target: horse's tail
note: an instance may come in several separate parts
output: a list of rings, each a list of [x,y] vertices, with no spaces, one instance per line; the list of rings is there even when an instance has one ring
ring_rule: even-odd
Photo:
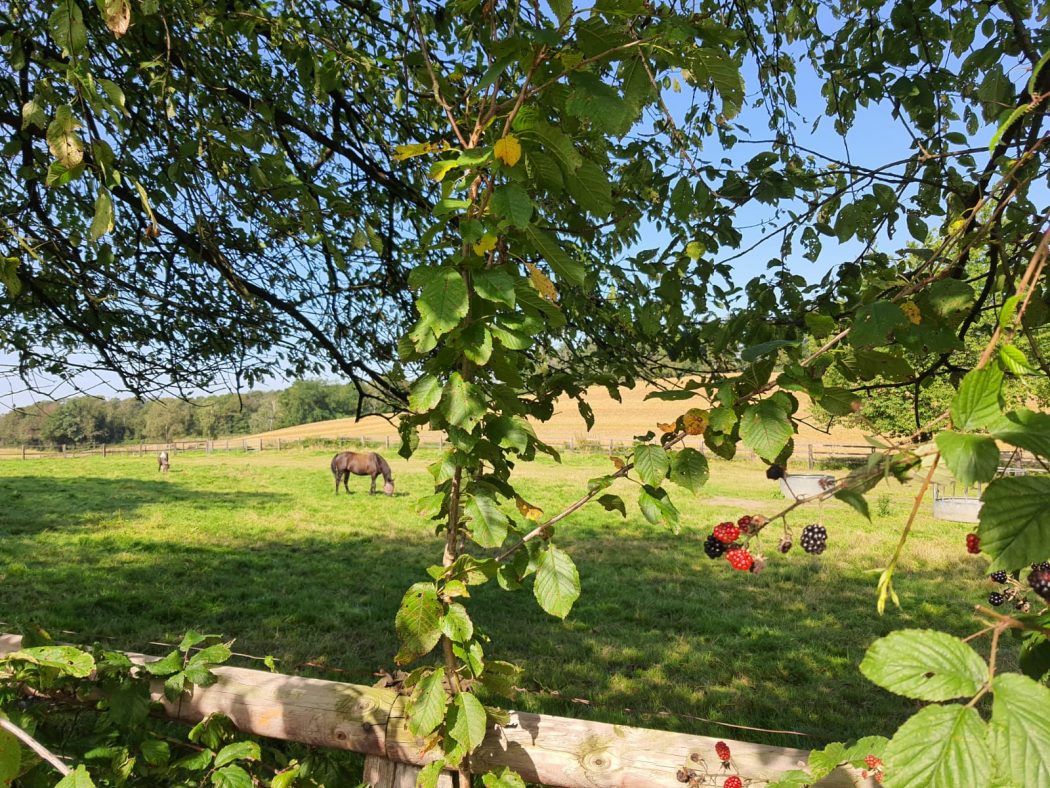
[[[374,453],[373,456],[374,456],[379,470],[383,477],[385,482],[389,483],[393,483],[392,471],[388,463],[381,455]]]
[[[337,465],[340,455],[338,454],[333,457],[330,465],[331,471],[338,481],[339,475],[339,469]]]

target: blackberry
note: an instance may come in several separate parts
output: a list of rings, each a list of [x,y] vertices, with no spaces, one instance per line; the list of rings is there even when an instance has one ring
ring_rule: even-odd
[[[722,556],[725,552],[727,548],[726,544],[711,534],[706,538],[704,545],[704,550],[707,556],[712,559],[716,559]]]
[[[778,550],[782,553],[787,554],[791,549],[793,544],[791,539],[787,537],[783,537],[780,541],[778,546]]]
[[[980,554],[980,541],[978,535],[974,533],[968,533],[966,536],[966,543],[967,551],[971,554]]]
[[[740,535],[741,529],[736,525],[731,522],[723,522],[714,528],[713,535],[714,537],[727,544],[733,543]]]
[[[724,741],[718,741],[715,746],[716,754],[723,763],[724,766],[728,766],[731,759],[731,754],[730,749]]]
[[[998,606],[1002,605],[1005,600],[1004,594],[994,591],[989,594],[988,600],[990,604],[994,606]]]
[[[1050,602],[1050,569],[1039,569],[1030,573],[1028,577],[1028,582],[1033,591],[1045,600]]]
[[[1001,584],[1005,584],[1007,581],[1007,572],[1004,570],[999,570],[990,574],[990,578],[995,581]]]
[[[1031,569],[1034,570],[1050,570],[1050,561],[1044,561],[1036,564],[1032,564]]]
[[[766,469],[766,477],[770,480],[776,480],[784,478],[785,474],[785,470],[781,465],[773,464]]]
[[[814,524],[806,526],[803,530],[800,540],[800,544],[805,552],[816,555],[823,553],[826,548],[827,538],[827,532],[824,526]]]

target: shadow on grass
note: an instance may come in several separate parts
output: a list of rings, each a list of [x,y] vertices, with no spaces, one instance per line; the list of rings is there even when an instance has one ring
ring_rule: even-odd
[[[513,704],[519,709],[789,746],[814,747],[826,741],[891,733],[916,707],[869,684],[856,669],[870,641],[900,627],[935,627],[966,635],[971,629],[967,591],[945,582],[943,571],[907,572],[898,585],[910,599],[904,613],[875,614],[872,576],[808,556],[776,557],[762,575],[731,572],[724,561],[708,561],[697,538],[617,534],[562,541],[579,564],[584,593],[564,623],[543,614],[532,597],[531,586],[510,595],[490,584],[474,590],[467,603],[490,657],[523,664],[527,691]],[[353,532],[293,532],[283,541],[262,537],[234,547],[156,539],[147,531],[139,538],[70,540],[42,555],[34,536],[42,528],[63,524],[68,505],[34,494],[32,507],[15,501],[0,512],[0,617],[114,639],[114,646],[152,651],[148,641],[176,638],[190,628],[237,638],[237,649],[258,655],[274,654],[288,673],[309,660],[337,670],[324,676],[369,685],[377,669],[390,668],[397,645],[392,622],[403,593],[440,554],[440,540],[429,533],[403,539]],[[84,479],[100,500],[128,507],[174,495],[207,509],[222,501],[249,504],[275,497],[269,494],[203,493],[166,482]],[[709,721],[806,732],[812,737],[729,729]],[[20,479],[20,489],[40,492],[51,480]]]
[[[81,477],[55,477],[25,475],[0,479],[0,535],[30,534],[57,527],[66,528],[89,525],[101,517],[111,517],[115,511],[130,513],[144,506],[173,505],[204,511],[221,507],[230,509],[273,504],[289,499],[287,494],[266,492],[224,492],[206,491],[183,484],[169,476],[151,480],[131,478]]]

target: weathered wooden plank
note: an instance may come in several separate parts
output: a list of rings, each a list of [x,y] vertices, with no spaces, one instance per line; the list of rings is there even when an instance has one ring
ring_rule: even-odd
[[[402,788],[402,783],[379,780],[405,780],[405,788],[414,787],[416,769],[389,769],[382,760],[419,767],[441,756],[435,749],[423,754],[423,742],[408,730],[404,698],[395,691],[233,667],[214,668],[218,681],[208,688],[195,687],[189,695],[173,703],[164,700],[159,681],[154,686],[154,698],[161,701],[171,717],[193,723],[214,712],[225,713],[245,733],[359,752],[380,757],[369,761],[377,783],[381,788]],[[508,765],[529,781],[557,788],[652,788],[681,786],[676,775],[682,766],[709,774],[720,785],[725,773],[715,753],[715,738],[511,711],[509,724],[490,729],[481,747],[471,757],[476,772]],[[736,771],[747,781],[770,781],[808,759],[808,751],[723,739],[730,746]],[[874,782],[862,780],[856,770],[841,768],[815,785],[825,788],[874,786]],[[21,636],[0,634],[0,655],[20,648]],[[157,658],[129,653],[132,660],[140,663]]]
[[[375,756],[369,755],[365,761],[363,780],[371,788],[415,788],[417,777],[422,767],[407,764],[399,763]],[[453,784],[451,774],[446,772],[440,776],[437,784],[439,788],[452,788]]]
[[[721,739],[512,711],[510,723],[490,730],[481,747],[470,758],[475,772],[507,765],[520,773],[526,780],[557,788],[649,788],[681,786],[676,774],[683,766],[720,779],[734,773],[725,771],[715,753],[716,741],[724,741],[731,747],[735,769],[746,781],[767,782],[807,761],[808,751]],[[387,733],[387,759],[424,764],[441,756],[434,750],[421,756],[422,742],[409,731],[401,702],[392,708]],[[816,785],[822,788],[850,788],[875,784],[861,779],[856,770],[840,768]]]
[[[164,698],[162,682],[153,682],[152,697],[163,704],[169,717],[194,723],[215,712],[226,714],[240,730],[256,735],[377,755],[385,754],[385,736],[388,714],[398,696],[394,690],[383,689],[227,666],[213,669],[218,681],[209,687],[196,687],[174,703]],[[0,635],[0,654],[16,651],[20,647],[21,636]],[[156,660],[153,656],[129,653],[129,657],[138,664]]]

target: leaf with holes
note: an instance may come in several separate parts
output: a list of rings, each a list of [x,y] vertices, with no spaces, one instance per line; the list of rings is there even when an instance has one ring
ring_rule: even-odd
[[[441,636],[440,619],[444,612],[435,588],[432,583],[416,583],[407,590],[395,618],[395,628],[402,646],[395,658],[398,664],[405,664],[429,653],[439,641]]]
[[[931,630],[899,630],[875,641],[868,649],[860,666],[861,672],[871,681],[885,689],[908,698],[930,701],[939,701],[974,696],[987,678],[988,668],[983,659],[968,645],[948,634]]]

